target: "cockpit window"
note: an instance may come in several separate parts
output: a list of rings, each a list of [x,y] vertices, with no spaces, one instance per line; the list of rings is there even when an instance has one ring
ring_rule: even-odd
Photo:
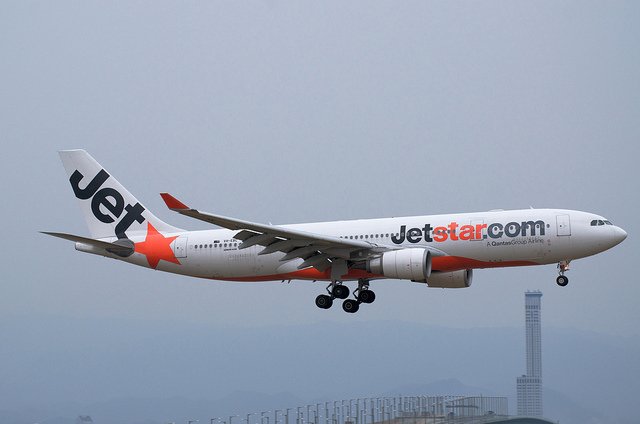
[[[610,221],[606,220],[592,220],[590,224],[592,226],[598,226],[609,225],[613,225]]]

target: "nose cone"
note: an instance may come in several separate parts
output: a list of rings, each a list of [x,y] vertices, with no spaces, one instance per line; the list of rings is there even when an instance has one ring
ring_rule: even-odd
[[[627,233],[621,228],[614,225],[605,225],[603,226],[590,227],[593,229],[592,235],[595,237],[591,239],[596,242],[593,246],[598,246],[599,253],[600,252],[610,249],[619,244],[626,239]]]
[[[616,245],[620,243],[624,240],[626,239],[627,235],[626,231],[619,227],[615,226],[614,229],[614,236],[613,236],[615,244],[613,245]]]

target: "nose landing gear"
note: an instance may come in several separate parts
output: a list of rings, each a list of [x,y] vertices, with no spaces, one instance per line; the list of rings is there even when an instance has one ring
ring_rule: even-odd
[[[558,263],[558,269],[559,275],[556,280],[556,282],[559,286],[563,287],[567,285],[569,281],[568,277],[564,276],[565,271],[569,271],[569,262],[571,261],[565,260],[567,261],[562,261]]]

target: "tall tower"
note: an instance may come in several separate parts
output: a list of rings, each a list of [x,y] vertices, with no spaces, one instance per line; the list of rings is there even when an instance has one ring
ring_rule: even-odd
[[[541,345],[541,301],[542,293],[539,291],[531,292],[527,291],[525,295],[526,340],[527,374],[517,378],[517,414],[525,416],[542,417],[543,413],[542,390],[542,375],[541,366],[542,362]]]

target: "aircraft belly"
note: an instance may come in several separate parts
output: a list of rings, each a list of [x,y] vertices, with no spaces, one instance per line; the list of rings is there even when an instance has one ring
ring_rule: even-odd
[[[227,261],[230,277],[244,277],[255,276],[257,275],[256,264],[256,254],[250,251],[255,249],[250,248],[245,251],[237,250],[229,252]]]
[[[256,277],[286,274],[299,271],[297,267],[303,260],[297,259],[286,262],[279,261],[281,254],[277,253],[260,256],[256,254],[261,247],[257,246],[241,250],[236,248],[217,250],[213,249],[207,250],[190,248],[188,258],[181,258],[182,267],[171,267],[171,272],[175,272],[199,277],[219,279],[250,279]]]

